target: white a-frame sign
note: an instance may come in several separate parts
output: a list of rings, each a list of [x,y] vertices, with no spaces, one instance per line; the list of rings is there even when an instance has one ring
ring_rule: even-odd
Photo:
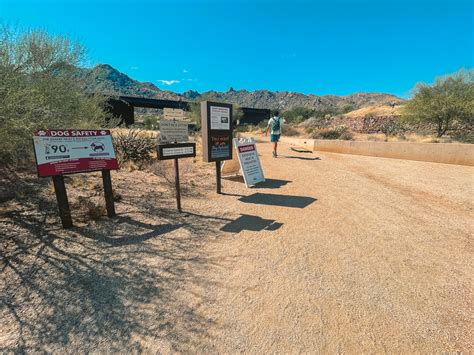
[[[233,142],[237,152],[242,174],[244,178],[245,183],[247,187],[253,186],[260,182],[264,182],[265,180],[262,168],[260,162],[257,150],[255,141],[252,137],[248,139],[234,139]]]

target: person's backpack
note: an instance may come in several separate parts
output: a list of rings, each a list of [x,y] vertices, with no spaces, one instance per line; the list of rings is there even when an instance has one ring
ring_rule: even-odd
[[[274,117],[272,121],[272,132],[275,132],[280,130],[280,118],[278,117]]]

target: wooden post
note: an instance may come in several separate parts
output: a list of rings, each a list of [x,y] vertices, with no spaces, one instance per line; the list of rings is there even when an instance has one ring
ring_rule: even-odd
[[[177,208],[180,213],[181,211],[181,204],[180,187],[179,172],[179,168],[178,159],[176,158],[174,159],[175,175],[175,180]]]
[[[219,160],[217,161],[216,162],[216,192],[219,194],[221,194],[221,161]]]
[[[67,195],[63,175],[52,176],[54,187],[58,205],[59,211],[60,216],[63,228],[65,229],[72,228],[73,226]]]
[[[102,170],[102,176],[104,192],[106,206],[107,212],[107,216],[110,218],[115,217],[116,215],[114,204],[113,192],[112,187],[111,179],[110,170]]]

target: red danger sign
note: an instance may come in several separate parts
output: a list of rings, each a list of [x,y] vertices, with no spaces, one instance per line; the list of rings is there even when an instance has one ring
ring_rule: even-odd
[[[249,145],[239,145],[238,147],[239,153],[247,152],[251,151],[254,151],[255,149],[255,145],[253,144]]]
[[[37,130],[34,134],[33,138],[37,167],[38,176],[43,177],[82,172],[86,172],[102,170],[113,170],[118,169],[118,164],[112,142],[111,134],[109,130]]]

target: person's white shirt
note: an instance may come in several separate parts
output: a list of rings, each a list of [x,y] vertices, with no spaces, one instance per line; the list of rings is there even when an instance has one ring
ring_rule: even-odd
[[[281,133],[282,125],[287,122],[282,118],[277,116],[273,116],[268,122],[267,128],[268,126],[270,129],[270,134],[275,135],[280,135]],[[272,127],[273,126],[273,122],[278,119],[279,121],[280,119],[280,129],[274,131]]]

